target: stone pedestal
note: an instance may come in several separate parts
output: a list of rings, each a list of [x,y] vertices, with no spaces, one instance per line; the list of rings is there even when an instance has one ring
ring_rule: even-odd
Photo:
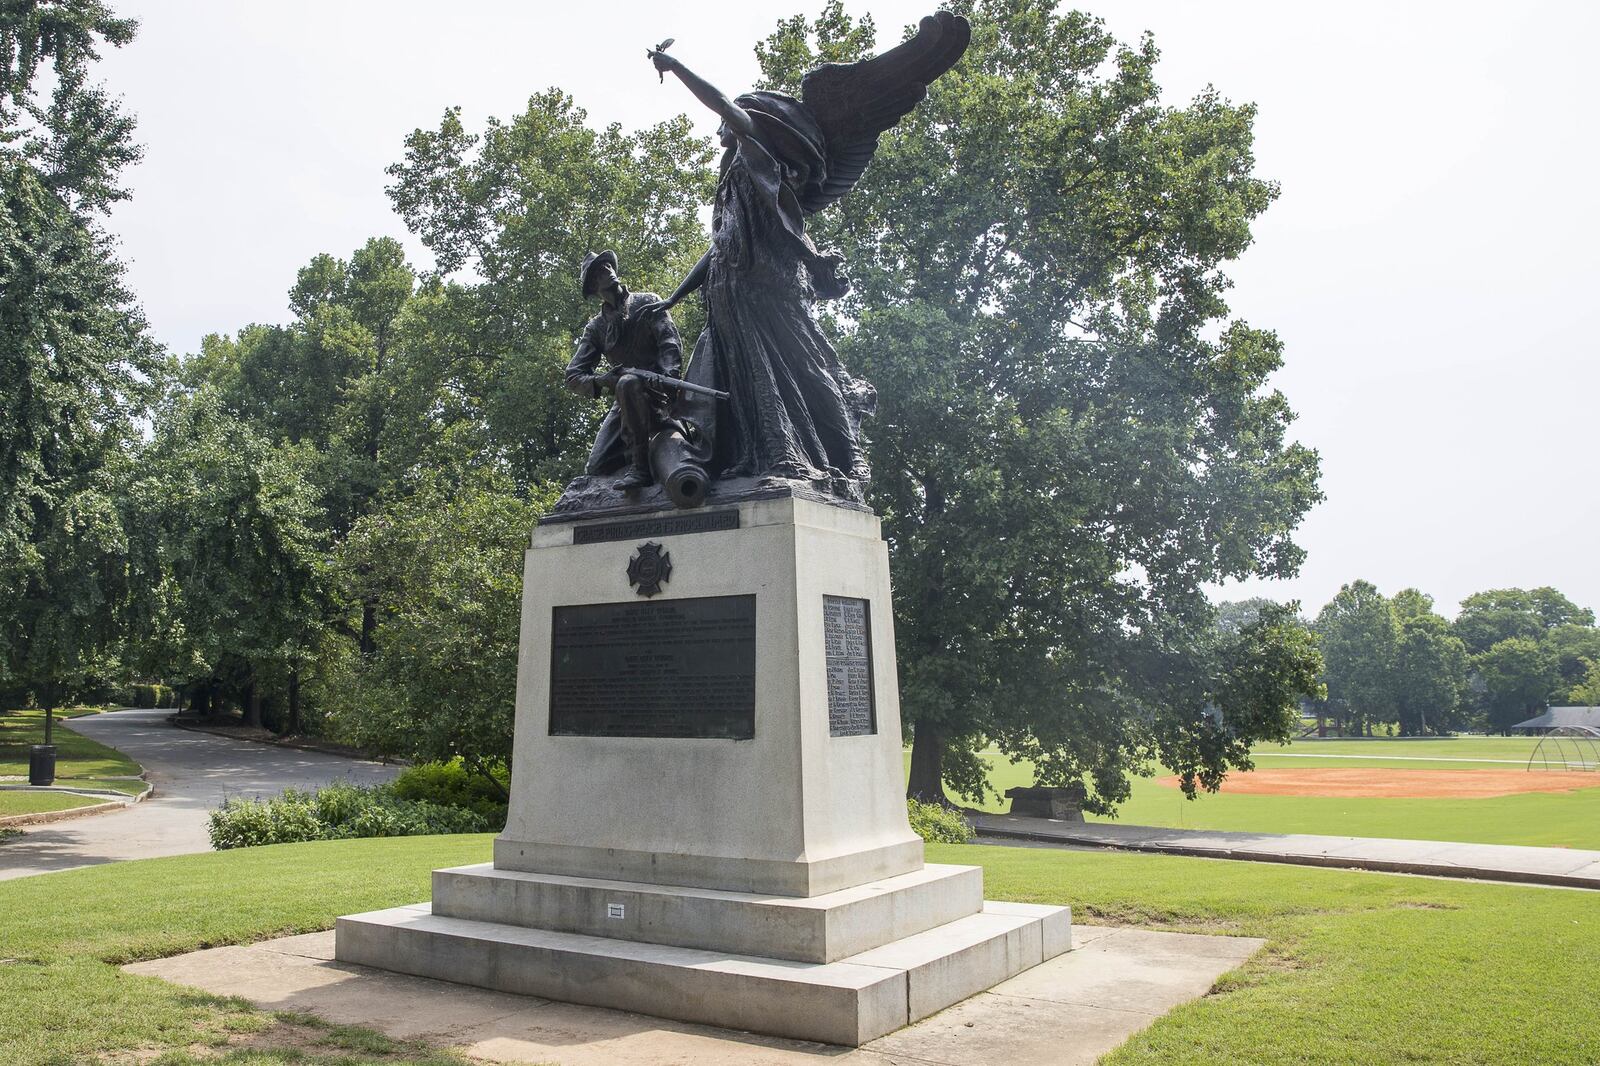
[[[907,825],[887,554],[875,515],[788,496],[694,511],[540,525],[526,559],[511,807],[491,865],[436,871],[430,905],[340,918],[336,942],[340,960],[516,992],[832,1043],[859,1044],[943,1008],[1068,948],[1071,918],[1064,908],[984,903],[978,868],[923,865],[923,844]]]

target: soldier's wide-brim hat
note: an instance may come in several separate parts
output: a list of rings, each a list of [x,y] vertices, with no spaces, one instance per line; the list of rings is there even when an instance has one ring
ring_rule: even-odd
[[[593,296],[592,274],[600,265],[609,265],[614,272],[618,269],[618,262],[616,254],[610,250],[605,250],[598,253],[590,252],[584,257],[580,270],[580,284],[583,297]]]

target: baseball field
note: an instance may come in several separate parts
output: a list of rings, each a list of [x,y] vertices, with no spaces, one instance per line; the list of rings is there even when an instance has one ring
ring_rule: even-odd
[[[1220,792],[1187,800],[1168,773],[1156,767],[1150,776],[1134,779],[1132,798],[1119,809],[1116,820],[1126,824],[1285,833],[1331,834],[1600,849],[1600,770],[1528,769],[1536,738],[1460,737],[1440,740],[1302,740],[1285,746],[1267,745],[1254,752],[1256,771],[1229,776]],[[989,751],[990,780],[997,792],[978,807],[997,812],[1010,808],[1003,792],[1012,786],[1033,784],[1032,767]]]

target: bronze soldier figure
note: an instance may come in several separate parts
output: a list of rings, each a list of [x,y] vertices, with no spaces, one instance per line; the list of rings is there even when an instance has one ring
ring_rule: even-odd
[[[631,293],[619,278],[616,254],[609,250],[586,255],[580,270],[580,283],[584,298],[599,297],[603,307],[581,332],[565,374],[568,387],[584,397],[596,397],[611,390],[616,398],[600,427],[585,469],[589,476],[599,476],[627,467],[612,487],[627,492],[652,483],[648,449],[652,434],[669,424],[670,389],[629,370],[640,370],[673,378],[679,377],[682,357],[679,334],[669,315],[658,310],[641,315],[640,309],[660,302],[656,293]],[[596,375],[602,356],[611,365],[607,373]]]

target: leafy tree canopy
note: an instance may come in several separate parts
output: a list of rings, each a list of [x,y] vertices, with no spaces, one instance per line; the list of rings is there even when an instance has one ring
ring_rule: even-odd
[[[520,615],[521,563],[530,530],[560,490],[550,485],[532,498],[521,497],[499,474],[482,469],[462,481],[427,473],[411,494],[360,520],[341,554],[342,568],[360,573],[363,587],[377,587],[385,612],[376,653],[353,684],[329,700],[349,735],[373,749],[435,761],[460,757],[491,781],[490,767],[509,765]]]
[[[284,676],[313,655],[329,615],[327,565],[321,534],[324,517],[309,473],[315,456],[308,446],[273,442],[253,426],[230,415],[209,389],[174,397],[158,418],[157,429],[128,493],[135,526],[144,531],[134,561],[140,575],[141,630],[152,638],[148,652],[172,657],[160,665],[184,678],[216,676],[232,665],[242,672],[252,721],[258,719],[261,685],[275,674]]]
[[[1485,687],[1486,726],[1493,731],[1506,732],[1515,723],[1543,712],[1556,676],[1554,658],[1534,640],[1522,637],[1511,637],[1498,642],[1486,651],[1474,657],[1474,665],[1481,676]]]
[[[1251,224],[1277,193],[1253,172],[1253,110],[1208,91],[1183,108],[1160,103],[1153,41],[1121,47],[1098,20],[1033,0],[989,0],[955,6],[973,19],[973,40],[964,60],[932,86],[929,99],[883,140],[864,179],[840,205],[807,221],[819,244],[843,249],[856,285],[833,322],[844,362],[879,388],[879,415],[870,425],[874,499],[893,553],[902,704],[914,732],[912,792],[941,799],[943,781],[969,797],[984,789],[983,745],[1034,760],[1041,784],[1089,779],[1091,809],[1106,810],[1127,795],[1127,776],[1155,757],[1179,771],[1187,787],[1213,787],[1228,766],[1245,766],[1251,740],[1286,736],[1295,717],[1287,689],[1233,678],[1243,660],[1315,688],[1314,650],[1277,612],[1235,636],[1219,634],[1202,586],[1228,577],[1293,575],[1302,556],[1290,533],[1318,497],[1316,454],[1287,439],[1290,407],[1266,382],[1283,360],[1277,336],[1229,317],[1222,266],[1249,245]],[[819,59],[853,60],[876,47],[874,28],[829,3],[817,19],[789,18],[757,49],[766,85],[790,91]],[[1228,731],[1216,730],[1204,712],[1223,703]]]
[[[1559,702],[1582,702],[1574,693],[1576,687],[1586,682],[1591,663],[1600,661],[1600,629],[1593,626],[1567,623],[1548,630],[1541,641],[1541,645],[1554,659],[1557,675],[1556,691],[1552,698]]]
[[[1319,613],[1314,624],[1326,664],[1328,698],[1349,728],[1362,729],[1373,723],[1393,721],[1397,716],[1394,676],[1401,632],[1393,606],[1370,581],[1358,580],[1346,585]]]
[[[390,168],[389,195],[398,213],[436,256],[440,278],[470,269],[481,281],[438,286],[431,293],[406,372],[409,385],[429,397],[445,393],[483,430],[485,448],[507,463],[520,490],[578,473],[601,411],[562,387],[573,338],[596,308],[582,300],[576,270],[586,251],[616,250],[625,280],[636,291],[667,292],[705,248],[699,212],[712,193],[711,148],[682,117],[627,135],[615,124],[597,132],[585,125],[586,114],[568,95],[553,89],[531,96],[525,111],[507,123],[491,118],[482,133],[468,133],[457,107],[446,112],[436,130],[416,130],[406,139],[404,159]],[[681,323],[691,341],[698,322]]]
[[[1432,598],[1408,588],[1392,600],[1399,629],[1394,666],[1394,703],[1401,735],[1418,735],[1457,729],[1466,723],[1461,710],[1469,679],[1469,657],[1464,644],[1453,634],[1450,622],[1431,610]]]
[[[1578,606],[1554,588],[1540,587],[1529,591],[1518,588],[1490,590],[1473,594],[1463,600],[1454,625],[1457,634],[1473,654],[1482,653],[1500,641],[1516,637],[1538,640],[1549,630],[1565,625],[1594,626],[1595,612]]]
[[[110,205],[127,195],[119,183],[122,169],[139,157],[131,121],[90,75],[100,47],[130,42],[135,23],[114,18],[103,4],[89,0],[17,0],[0,5],[0,404],[0,677],[54,702],[86,665],[114,642],[127,582],[121,556],[125,536],[116,504],[116,481],[133,447],[136,423],[148,407],[159,361],[101,222]]]
[[[1568,700],[1571,705],[1593,707],[1600,706],[1600,659],[1584,660],[1584,673],[1580,681],[1569,690]]]

